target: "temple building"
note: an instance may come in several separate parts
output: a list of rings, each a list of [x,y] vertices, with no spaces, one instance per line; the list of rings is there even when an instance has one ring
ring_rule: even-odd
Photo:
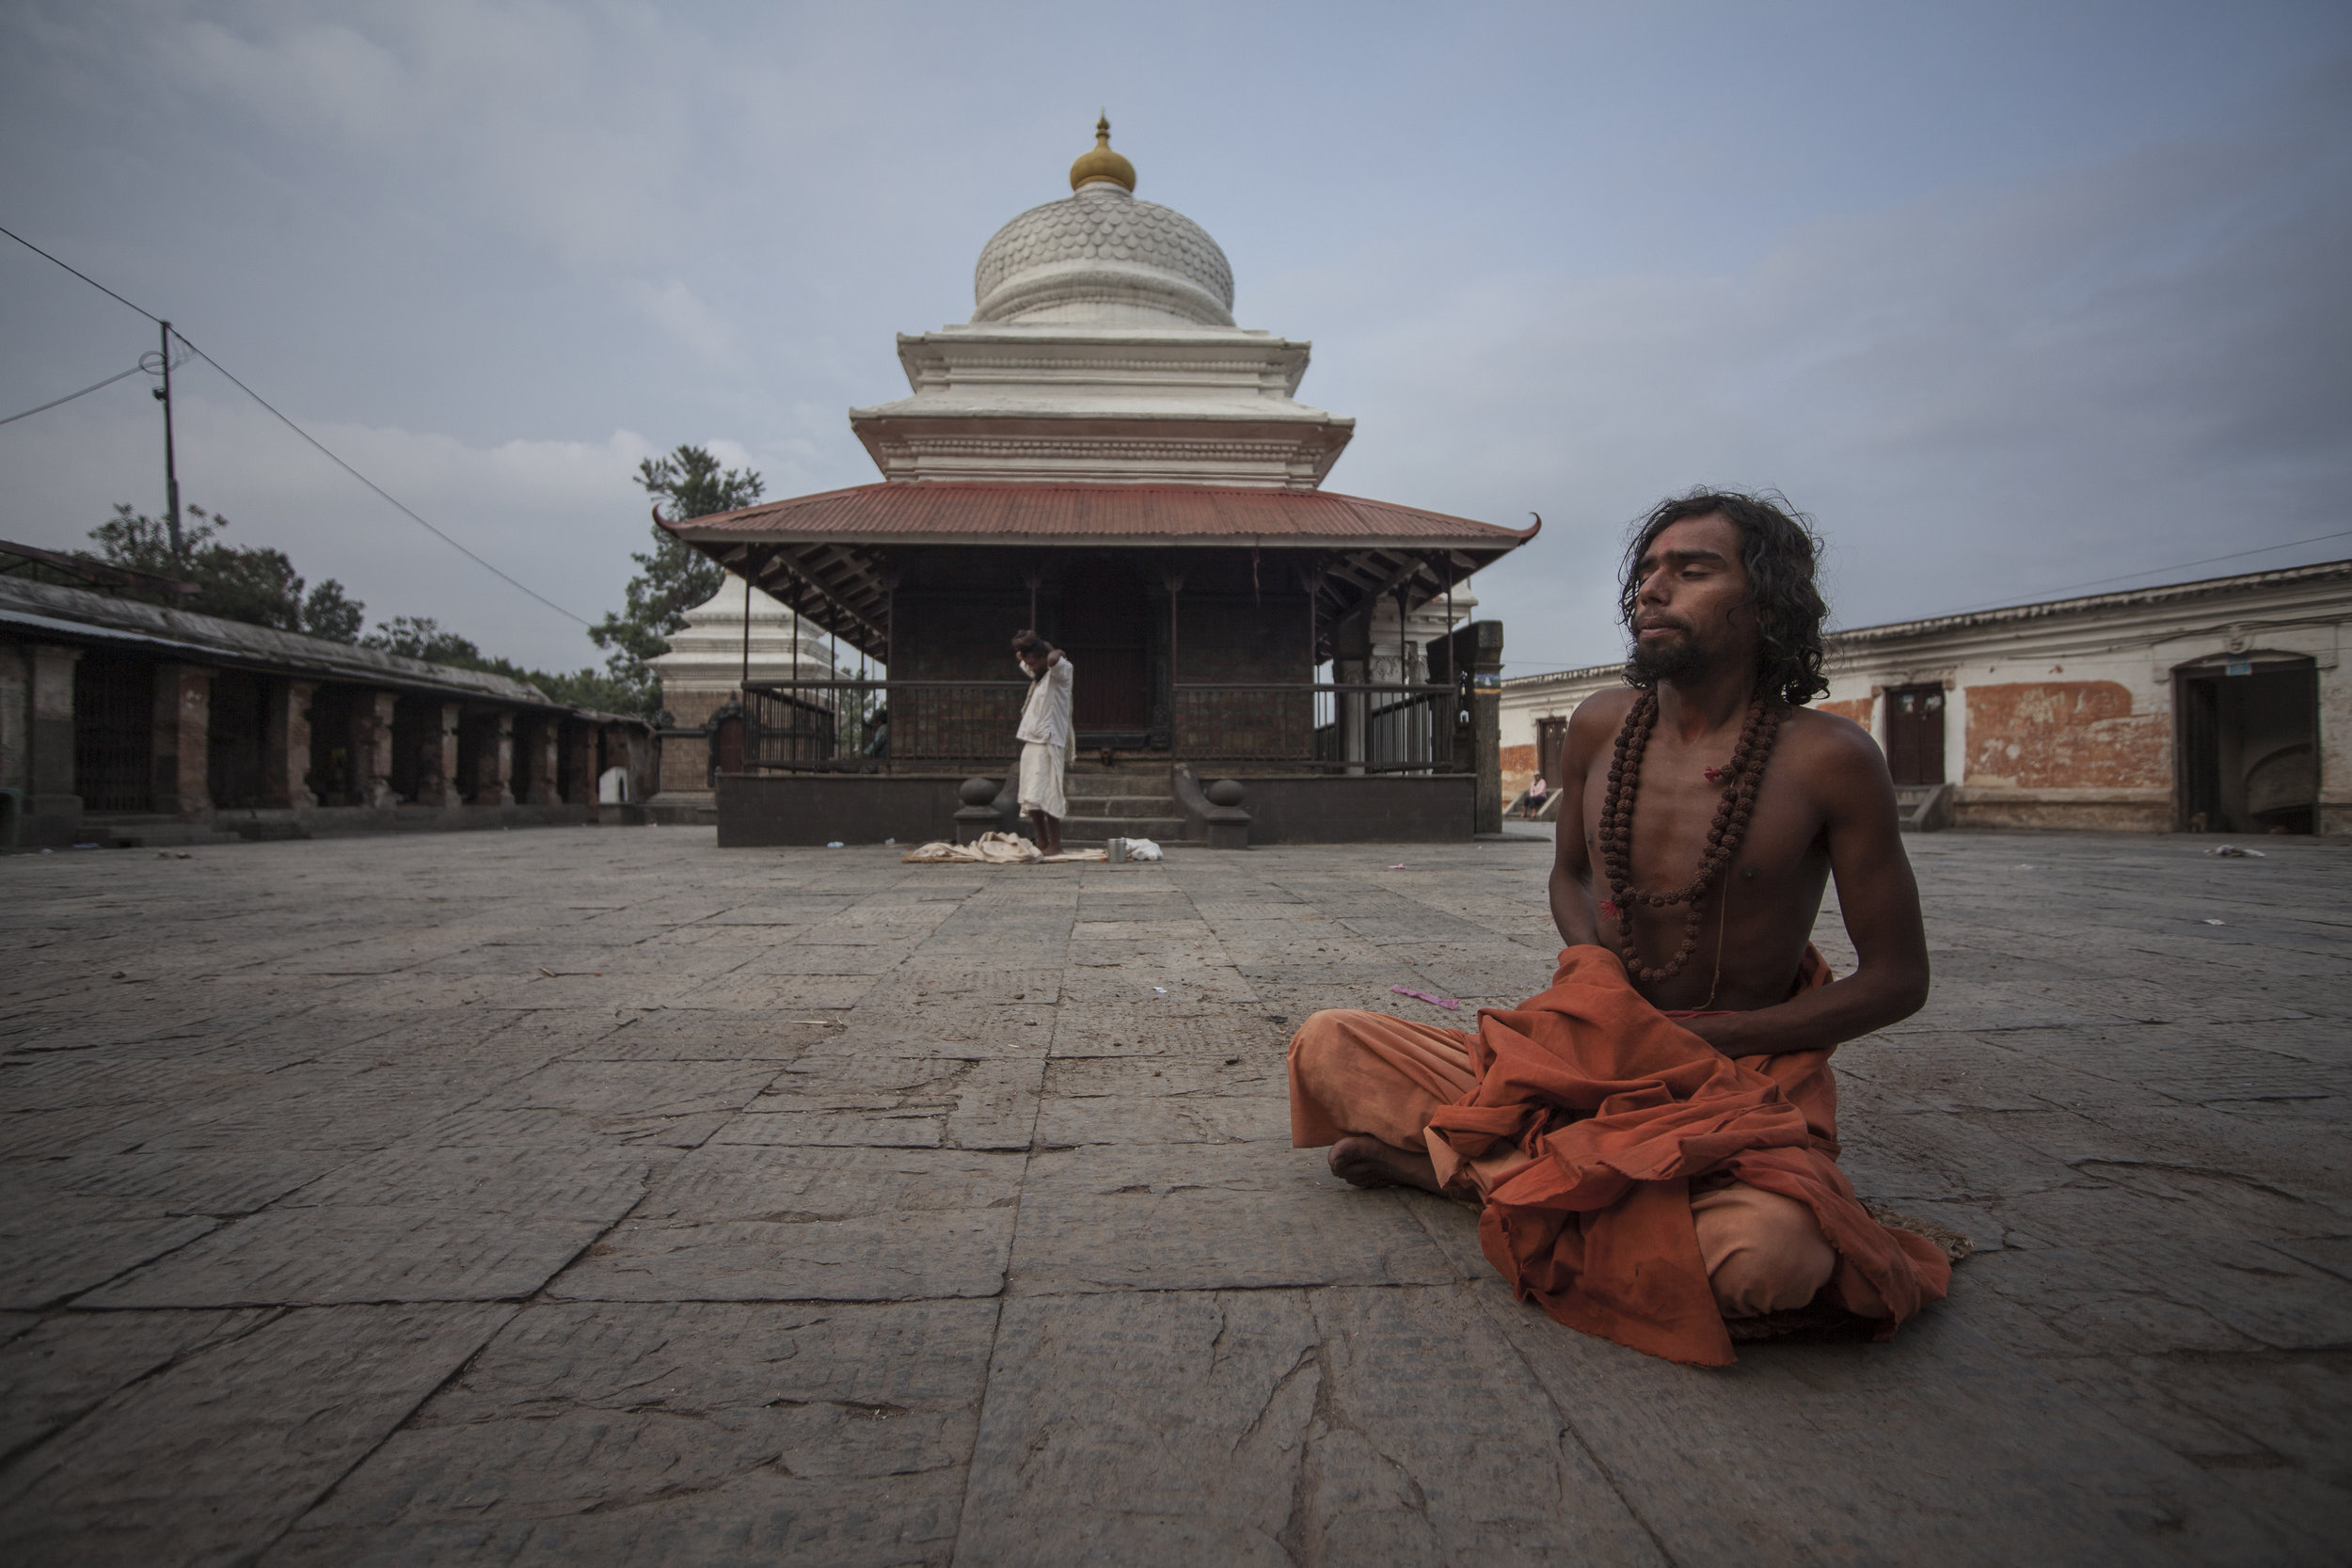
[[[2352,689],[2340,660],[2352,641],[2352,560],[1843,630],[1827,638],[1830,693],[1816,705],[1865,725],[1884,750],[1908,826],[2190,832],[2238,834],[2352,832]],[[1502,791],[1513,801],[1537,771],[1555,782],[1569,715],[1587,695],[1622,684],[1621,664],[1506,679],[1502,695]]]
[[[742,695],[747,684],[828,679],[834,674],[834,657],[825,633],[731,573],[709,599],[685,614],[685,626],[668,637],[668,651],[649,660],[660,687],[660,711],[657,721],[661,740],[660,791],[644,802],[653,820],[680,823],[715,821],[713,781],[721,769],[740,770],[743,729]]]
[[[1009,640],[1030,626],[1067,651],[1076,669],[1072,838],[1136,832],[1227,844],[1323,838],[1463,838],[1494,825],[1493,683],[1501,667],[1501,626],[1472,621],[1466,579],[1535,534],[1325,489],[1355,422],[1296,400],[1311,345],[1235,324],[1232,269],[1215,239],[1184,214],[1136,197],[1136,174],[1104,123],[1070,172],[1071,195],[1017,215],[980,248],[970,321],[897,340],[910,395],[849,412],[882,481],[672,524],[673,532],[886,670],[886,678],[751,682],[742,769],[719,768],[716,790],[723,843],[940,836],[1009,809],[981,781],[1001,782],[1019,752],[1013,734],[1024,691]]]

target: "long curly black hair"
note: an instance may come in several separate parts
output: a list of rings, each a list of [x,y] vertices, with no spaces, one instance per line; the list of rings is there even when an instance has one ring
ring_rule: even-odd
[[[1681,520],[1721,514],[1734,523],[1742,537],[1741,560],[1748,582],[1746,603],[1754,609],[1760,634],[1759,685],[1792,705],[1803,705],[1830,689],[1821,670],[1824,657],[1822,625],[1829,610],[1815,580],[1821,543],[1808,517],[1774,491],[1761,494],[1696,490],[1661,502],[1642,520],[1631,536],[1622,564],[1619,606],[1622,622],[1630,633],[1638,610],[1638,564],[1663,530]],[[1629,662],[1626,673],[1628,683],[1646,689],[1656,680]]]

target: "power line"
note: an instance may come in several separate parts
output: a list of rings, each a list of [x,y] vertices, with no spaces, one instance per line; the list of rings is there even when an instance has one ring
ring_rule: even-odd
[[[130,376],[143,372],[144,366],[135,365],[131,368],[94,385],[18,414],[0,419],[0,425],[13,422],[57,406],[103,388]]]
[[[585,627],[590,622],[532,590],[480,556],[410,509],[266,401],[198,345],[176,332],[183,343],[296,435],[406,516],[466,557],[534,600]]]
[[[0,226],[0,235],[6,235],[149,320],[163,326],[183,344],[293,432],[412,521],[512,587],[584,627],[590,625],[584,618],[545,597],[472,551],[389,494],[260,395],[193,341],[156,316],[13,231]]]
[[[52,254],[12,231],[0,226],[0,233],[26,247],[149,320],[163,325],[162,320]]]
[[[2111,583],[2126,581],[2142,577],[2181,570],[2351,536],[2352,530],[2344,530],[2307,538],[2153,568],[2144,569],[2042,591],[2045,594],[2052,597]],[[2016,602],[2011,598],[1985,602],[1944,614],[1963,614],[1993,608],[2005,608]]]

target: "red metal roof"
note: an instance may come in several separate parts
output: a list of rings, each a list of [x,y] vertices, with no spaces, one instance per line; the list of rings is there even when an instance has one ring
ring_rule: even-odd
[[[714,544],[763,541],[916,544],[1040,543],[1323,545],[1336,546],[1462,547],[1503,552],[1534,538],[1541,522],[1522,531],[1327,491],[1106,484],[880,483],[777,501],[664,526],[684,538]]]

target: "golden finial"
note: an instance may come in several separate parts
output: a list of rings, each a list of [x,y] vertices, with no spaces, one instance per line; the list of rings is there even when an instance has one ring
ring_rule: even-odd
[[[1096,128],[1096,147],[1074,161],[1070,170],[1070,182],[1073,191],[1089,182],[1109,181],[1133,193],[1136,183],[1136,173],[1131,162],[1109,147],[1110,127],[1105,107],[1099,119]]]

